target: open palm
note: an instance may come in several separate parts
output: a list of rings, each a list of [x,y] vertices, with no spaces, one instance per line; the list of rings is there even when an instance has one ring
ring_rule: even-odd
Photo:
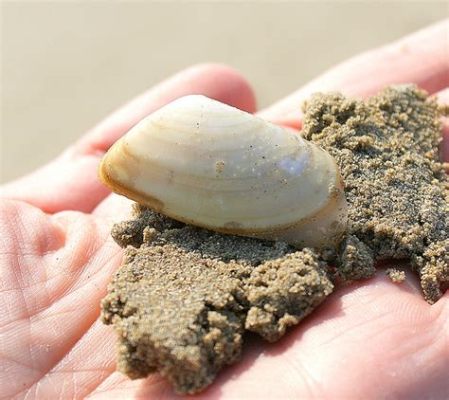
[[[110,193],[96,181],[96,169],[101,156],[115,140],[140,119],[173,99],[186,94],[200,93],[251,112],[255,111],[254,97],[246,81],[230,68],[216,65],[200,65],[184,71],[145,93],[118,111],[86,135],[56,160],[33,174],[3,187],[0,209],[0,396],[7,398],[141,398],[162,399],[176,397],[166,381],[157,374],[143,380],[132,381],[115,371],[115,336],[111,328],[102,324],[99,319],[101,298],[106,294],[106,287],[121,261],[122,250],[112,241],[109,234],[112,223],[127,217],[130,205],[129,201]],[[312,315],[277,343],[269,345],[252,336],[248,338],[241,362],[223,371],[214,384],[198,397],[211,398],[333,398],[449,398],[449,293],[432,307],[423,300],[416,282],[409,280],[398,286],[379,276],[374,279],[339,289]],[[340,90],[349,95],[368,96],[389,83],[414,82],[443,100],[449,99],[449,73],[448,22],[444,22],[386,47],[359,56],[339,66],[260,114],[274,122],[300,128],[300,103],[313,91]],[[449,155],[449,138],[447,134],[442,149],[445,157]]]

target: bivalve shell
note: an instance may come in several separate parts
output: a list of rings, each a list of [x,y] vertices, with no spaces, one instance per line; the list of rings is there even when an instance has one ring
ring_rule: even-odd
[[[321,247],[336,246],[346,227],[346,204],[342,182],[336,163],[328,153],[291,130],[270,123],[253,115],[200,95],[192,95],[178,99],[145,118],[114,144],[104,157],[100,167],[100,177],[111,189],[172,218],[190,224],[225,233],[287,242],[298,247]]]

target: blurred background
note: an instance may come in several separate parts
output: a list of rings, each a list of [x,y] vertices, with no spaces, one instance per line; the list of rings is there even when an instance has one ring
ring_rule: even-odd
[[[15,178],[48,161],[119,105],[177,71],[194,63],[209,61],[226,63],[240,70],[254,86],[260,108],[286,95],[332,66],[357,53],[399,38],[449,15],[448,1],[351,2],[271,1],[193,2],[183,1],[147,2],[77,1],[69,2],[1,1],[1,153],[0,178],[2,182]]]

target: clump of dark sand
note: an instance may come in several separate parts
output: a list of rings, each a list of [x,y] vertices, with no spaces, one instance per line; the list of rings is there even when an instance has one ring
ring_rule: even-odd
[[[338,162],[345,184],[345,192],[349,205],[349,223],[348,234],[337,254],[338,273],[343,279],[350,280],[370,277],[375,274],[375,263],[382,260],[401,259],[409,260],[413,269],[419,273],[424,296],[429,303],[433,303],[441,297],[449,282],[449,233],[448,178],[439,159],[438,148],[441,138],[440,112],[435,100],[428,98],[425,92],[411,85],[404,85],[389,88],[364,102],[346,99],[340,94],[316,95],[305,105],[304,136],[326,149]]]
[[[404,282],[406,278],[405,271],[394,268],[389,268],[385,271],[386,273],[386,275],[390,278],[393,283],[400,283]]]
[[[338,94],[314,96],[305,108],[304,137],[318,143],[332,154],[340,167],[350,208],[348,233],[338,249],[319,253],[311,249],[297,250],[285,244],[220,234],[182,224],[137,205],[132,220],[117,224],[113,230],[113,238],[126,249],[123,264],[117,273],[102,304],[104,321],[114,326],[119,335],[118,368],[132,378],[144,377],[156,370],[166,376],[179,393],[196,393],[212,382],[220,368],[239,359],[244,330],[255,332],[269,341],[279,340],[289,326],[295,325],[315,308],[334,289],[330,277],[350,280],[371,277],[375,272],[375,262],[387,259],[408,259],[420,276],[425,298],[432,303],[440,297],[449,281],[448,252],[449,217],[447,199],[448,193],[447,178],[438,159],[438,145],[440,138],[439,112],[435,102],[427,98],[425,93],[411,86],[403,86],[388,89],[365,102],[349,100]],[[399,282],[404,277],[400,271],[392,270],[388,274]]]
[[[118,368],[132,378],[141,378],[157,370],[167,377],[178,392],[193,393],[210,384],[222,367],[239,359],[244,330],[255,332],[268,341],[277,341],[285,332],[287,327],[296,324],[314,309],[334,289],[325,272],[325,265],[312,250],[299,251],[283,243],[267,242],[255,239],[219,234],[179,223],[136,205],[134,211],[134,219],[115,225],[112,236],[122,247],[126,247],[123,265],[117,273],[102,304],[104,322],[113,323],[119,335]]]

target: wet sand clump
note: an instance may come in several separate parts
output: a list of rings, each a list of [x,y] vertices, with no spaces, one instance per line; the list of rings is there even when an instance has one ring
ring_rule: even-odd
[[[441,297],[449,282],[449,181],[442,164],[439,160],[438,148],[441,138],[440,111],[435,101],[427,97],[426,93],[411,85],[404,85],[389,88],[364,102],[347,99],[339,94],[315,95],[305,106],[304,137],[317,143],[328,151],[338,162],[345,184],[345,192],[349,206],[349,224],[347,237],[343,242],[336,256],[328,259],[337,263],[339,276],[346,280],[365,278],[375,275],[375,262],[394,259],[408,260],[413,270],[418,271],[424,296],[429,303],[433,303]]]
[[[285,244],[220,234],[176,222],[136,204],[133,219],[116,225],[113,230],[113,238],[126,249],[123,264],[109,287],[109,293],[102,303],[104,322],[113,324],[119,335],[118,368],[132,378],[144,377],[157,370],[167,377],[177,391],[183,393],[193,393],[210,384],[222,367],[239,359],[242,347],[242,336],[245,330],[255,332],[272,343],[282,337],[288,327],[296,324],[313,310],[334,288],[326,274],[325,265],[311,249],[299,251]]]

